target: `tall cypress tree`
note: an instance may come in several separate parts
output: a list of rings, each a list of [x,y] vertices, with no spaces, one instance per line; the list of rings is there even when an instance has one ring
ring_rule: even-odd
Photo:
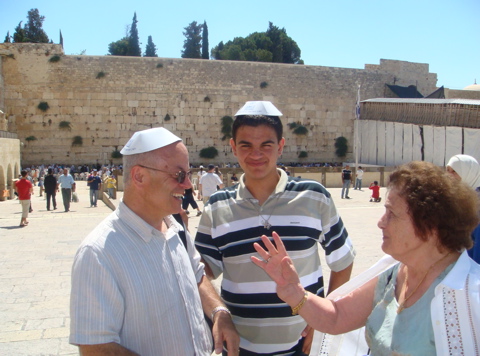
[[[209,59],[209,51],[208,32],[208,28],[206,22],[205,20],[202,29],[202,58],[205,59]]]
[[[62,47],[63,49],[63,38],[61,30],[60,31],[60,44]]]
[[[155,44],[153,43],[152,36],[148,36],[148,41],[146,47],[145,54],[144,52],[144,57],[158,57]]]
[[[11,41],[10,37],[11,38],[9,31],[8,31],[4,41],[4,43],[10,43]]]
[[[184,58],[192,58],[201,59],[201,54],[200,50],[201,48],[201,42],[202,38],[201,35],[202,25],[196,24],[198,22],[194,21],[188,25],[183,33],[185,37],[183,49],[181,57]]]
[[[141,52],[139,39],[137,27],[137,19],[136,12],[134,12],[134,15],[132,23],[130,30],[130,34],[128,38],[128,49],[127,56],[141,56]]]

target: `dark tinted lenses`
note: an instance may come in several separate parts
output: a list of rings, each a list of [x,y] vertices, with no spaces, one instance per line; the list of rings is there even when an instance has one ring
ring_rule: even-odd
[[[179,183],[183,183],[184,182],[186,178],[187,172],[181,171],[177,173],[177,179]]]

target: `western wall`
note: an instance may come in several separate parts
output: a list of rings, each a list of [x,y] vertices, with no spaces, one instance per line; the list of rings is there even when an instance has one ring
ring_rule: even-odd
[[[421,93],[428,94],[436,89],[437,75],[429,72],[428,64],[382,59],[379,65],[367,64],[364,69],[355,69],[302,65],[187,59],[65,55],[61,46],[52,44],[19,44],[1,43],[0,48],[0,109],[5,112],[8,131],[16,133],[22,144],[21,165],[58,163],[73,164],[109,163],[113,150],[120,150],[135,131],[153,127],[163,126],[182,137],[189,150],[191,163],[210,163],[199,156],[199,151],[209,146],[216,147],[220,155],[211,161],[219,164],[236,161],[226,140],[222,140],[221,121],[222,116],[232,116],[247,100],[270,100],[282,111],[286,142],[282,162],[301,161],[298,157],[299,151],[306,151],[309,157],[302,159],[309,162],[327,162],[352,159],[354,110],[359,84],[362,99],[384,97],[385,84],[416,85]],[[349,143],[349,155],[344,159],[335,156],[335,138],[345,136]],[[307,135],[294,135],[286,123],[297,122],[307,127]],[[47,103],[49,107],[45,112],[38,108],[41,102]],[[71,128],[59,126],[62,121],[70,122]]]

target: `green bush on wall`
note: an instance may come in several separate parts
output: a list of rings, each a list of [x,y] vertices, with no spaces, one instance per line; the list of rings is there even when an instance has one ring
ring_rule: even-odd
[[[223,141],[232,137],[232,132],[233,118],[230,116],[224,116],[223,118],[222,116],[221,122],[222,128],[221,126],[221,131],[223,135],[222,140]]]
[[[268,82],[264,81],[260,83],[260,88],[264,89],[265,88],[268,86]]]
[[[101,71],[97,73],[96,78],[96,79],[100,79],[106,76],[106,73],[102,71]]]
[[[61,121],[59,124],[59,128],[62,129],[66,129],[71,130],[71,123],[68,121]]]
[[[215,147],[209,146],[211,147],[204,148],[200,150],[199,155],[201,158],[212,159],[218,156],[218,151]]]
[[[308,152],[306,151],[300,151],[298,157],[299,158],[304,158],[308,157]]]
[[[336,147],[335,154],[339,157],[345,157],[347,153],[348,147],[348,142],[346,138],[342,136],[335,139],[335,149]]]
[[[49,109],[49,106],[47,102],[40,102],[37,107],[42,111],[45,112]]]
[[[292,132],[297,135],[306,135],[308,132],[308,128],[302,125],[298,125]]]
[[[59,55],[55,55],[53,56],[49,59],[49,63],[50,62],[54,63],[60,61],[61,57]]]
[[[111,155],[111,158],[115,159],[118,158],[122,158],[123,156],[120,152],[119,150],[114,150]]]
[[[308,134],[308,128],[298,122],[292,122],[287,124],[290,130],[294,130],[292,132],[297,135],[304,135]]]
[[[37,140],[38,139],[34,136],[29,136],[25,138],[26,142],[27,140],[28,142]]]
[[[79,146],[83,145],[83,138],[80,136],[75,136],[72,141],[72,146]]]

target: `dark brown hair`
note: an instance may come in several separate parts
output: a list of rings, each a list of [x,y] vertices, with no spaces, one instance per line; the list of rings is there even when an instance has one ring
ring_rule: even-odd
[[[236,117],[233,123],[232,130],[232,138],[236,143],[236,136],[238,129],[242,126],[249,126],[256,127],[261,125],[265,125],[271,127],[275,130],[279,142],[283,136],[283,126],[281,121],[278,116],[254,115],[241,115]]]
[[[471,233],[478,223],[478,199],[476,193],[469,187],[463,183],[453,178],[442,169],[428,162],[411,162],[396,169],[390,176],[390,180],[388,184],[388,189],[395,189],[406,202],[408,207],[408,211],[417,234],[422,240],[426,241],[430,232],[437,231],[439,244],[446,249],[459,251],[463,248],[468,248],[472,247]]]

